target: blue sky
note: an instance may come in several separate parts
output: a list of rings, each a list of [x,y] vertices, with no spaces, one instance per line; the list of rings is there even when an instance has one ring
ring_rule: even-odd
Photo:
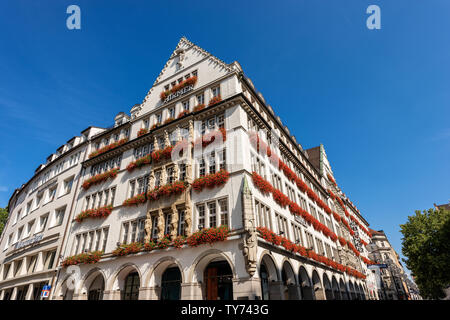
[[[300,143],[306,148],[324,144],[338,184],[357,206],[373,228],[385,230],[396,250],[401,253],[399,226],[417,209],[425,209],[450,200],[450,122],[450,61],[449,57],[450,3],[444,0],[416,1],[343,0],[335,1],[172,1],[170,5],[162,1],[8,1],[0,2],[0,207],[5,207],[13,190],[29,179],[37,166],[66,141],[90,125],[109,126],[119,111],[129,112],[131,106],[142,100],[182,35],[228,63],[237,60]],[[81,30],[67,30],[66,25],[66,7],[75,3],[81,7]],[[367,30],[365,10],[371,3],[381,7],[381,30]]]

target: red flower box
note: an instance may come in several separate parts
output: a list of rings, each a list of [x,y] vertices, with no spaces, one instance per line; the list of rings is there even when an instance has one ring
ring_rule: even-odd
[[[152,163],[152,159],[151,155],[146,155],[128,164],[126,168],[128,172],[132,172],[134,169],[143,167],[144,166]]]
[[[98,174],[84,181],[82,185],[82,188],[86,190],[90,188],[91,186],[102,182],[110,178],[114,178],[116,177],[119,170],[119,168],[118,167],[110,170],[106,172]]]
[[[116,142],[114,142],[97,150],[92,152],[89,154],[89,158],[92,158],[100,154],[104,153],[117,147],[129,141],[127,137]]]
[[[67,267],[71,265],[84,264],[91,264],[96,263],[100,260],[103,253],[102,251],[94,251],[92,252],[84,253],[73,256],[68,257],[62,261],[61,266],[63,267]]]
[[[178,116],[177,117],[178,119],[181,118],[186,115],[190,113],[191,112],[187,110],[183,110],[185,111],[180,112]]]
[[[148,133],[148,129],[144,128],[142,128],[138,131],[137,136],[138,137],[139,137],[147,133]]]
[[[194,180],[192,184],[192,188],[196,191],[198,192],[202,191],[205,187],[211,188],[225,184],[228,180],[230,175],[228,171],[224,170],[220,170],[219,172],[200,177]]]
[[[217,96],[212,98],[209,102],[208,106],[212,106],[218,103],[222,100],[220,95]]]
[[[75,219],[78,222],[82,222],[84,219],[89,218],[104,218],[110,215],[112,211],[112,205],[109,205],[95,209],[88,209],[84,211],[83,210],[80,214],[79,213]]]
[[[176,181],[171,184],[169,184],[157,187],[147,193],[147,198],[144,193],[139,194],[131,198],[127,199],[123,202],[123,206],[136,206],[143,203],[147,201],[154,201],[159,199],[162,197],[166,197],[177,194],[181,193],[187,189],[188,183],[183,181]]]
[[[223,226],[204,229],[194,233],[186,239],[186,243],[191,247],[195,247],[204,244],[211,244],[215,242],[223,241],[227,240],[228,235],[230,231],[226,225],[221,225]]]
[[[167,160],[171,158],[171,153],[174,147],[173,146],[169,146],[161,150],[154,150],[156,151],[152,152],[151,157],[152,159],[155,163],[161,161],[159,160],[165,159]]]
[[[263,193],[269,193],[273,192],[273,188],[271,184],[260,176],[255,172],[252,172],[252,180],[255,186]]]
[[[205,109],[205,104],[200,104],[198,105],[193,108],[193,112],[197,112],[202,110]]]

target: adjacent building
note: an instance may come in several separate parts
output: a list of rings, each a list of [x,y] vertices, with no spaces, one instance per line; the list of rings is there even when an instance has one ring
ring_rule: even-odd
[[[375,270],[379,278],[378,294],[381,300],[406,300],[411,299],[407,284],[406,282],[408,278],[404,270],[398,254],[391,245],[386,235],[383,230],[376,231],[370,228],[372,235],[372,242],[367,246],[370,252],[369,257],[375,262],[377,267],[371,269]]]
[[[104,300],[127,299],[370,299],[368,284],[375,281],[368,265],[372,264],[367,248],[372,236],[366,220],[337,184],[323,145],[305,151],[247,76],[238,62],[226,63],[182,37],[142,103],[132,106],[130,114],[118,113],[111,128],[90,127],[64,146],[36,171],[35,176],[15,192],[10,201],[11,214],[1,239],[0,299],[38,299],[43,284],[52,285],[50,299]]]
[[[66,234],[67,227],[71,219],[70,214],[74,204],[74,197],[79,187],[80,174],[88,145],[89,134],[95,132],[96,128],[88,128],[78,136],[74,137],[57,149],[55,153],[48,156],[46,162],[37,168],[33,177],[13,193],[8,205],[10,214],[1,237],[0,258],[0,299],[6,300],[10,299],[21,300],[39,299],[43,286],[50,283],[58,267],[58,258],[62,253],[62,247]]]

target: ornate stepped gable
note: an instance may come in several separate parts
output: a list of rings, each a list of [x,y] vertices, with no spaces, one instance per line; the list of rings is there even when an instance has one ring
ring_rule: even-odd
[[[223,61],[207,51],[183,37],[182,37],[161,71],[143,100],[139,108],[134,108],[136,117],[140,113],[146,113],[150,110],[163,104],[160,100],[160,94],[164,91],[164,86],[184,75],[183,70],[188,70],[193,64],[206,59],[212,63],[207,67],[211,69],[211,72],[220,73],[222,76],[232,72],[237,68],[241,71],[239,64],[235,63],[231,64],[227,64]],[[200,83],[204,80],[199,76],[199,81]],[[164,81],[171,79],[167,83]],[[176,74],[173,78],[170,77]]]

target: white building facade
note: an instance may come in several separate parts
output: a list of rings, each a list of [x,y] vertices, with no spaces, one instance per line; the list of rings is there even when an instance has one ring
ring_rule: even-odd
[[[51,299],[104,300],[134,299],[369,299],[367,287],[368,263],[366,246],[370,241],[368,223],[336,184],[323,146],[304,151],[243,72],[238,62],[225,63],[186,39],[182,38],[142,103],[132,107],[130,116],[120,112],[116,117],[114,126],[108,129],[90,128],[83,144],[83,161],[76,165],[77,185],[72,188],[73,204],[66,215],[67,236],[58,245],[52,278],[44,278],[52,284]],[[18,279],[13,275],[0,282],[1,296],[14,299]],[[15,228],[8,223],[5,234],[7,238]],[[17,205],[12,210],[13,214],[20,209]],[[4,235],[1,244],[4,249]]]
[[[60,255],[70,217],[71,210],[74,205],[74,199],[80,178],[81,164],[83,162],[88,144],[89,135],[95,132],[97,128],[88,128],[79,136],[74,137],[47,158],[46,163],[41,165],[36,169],[35,174],[28,182],[15,191],[9,202],[9,216],[0,240],[0,299],[9,300],[39,300],[43,285],[50,285],[58,267],[57,260]]]

